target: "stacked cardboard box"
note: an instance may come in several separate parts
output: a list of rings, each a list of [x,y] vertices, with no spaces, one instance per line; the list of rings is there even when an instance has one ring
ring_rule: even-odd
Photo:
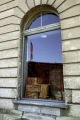
[[[40,85],[27,85],[26,88],[27,92],[40,92]]]
[[[39,97],[40,89],[40,85],[26,85],[26,94],[25,92],[26,96],[26,97],[31,98],[38,98]]]
[[[28,77],[26,88],[25,97],[30,98],[39,98],[40,88],[40,84],[37,83],[41,82],[42,84],[42,79],[41,79],[37,77]]]
[[[38,77],[28,77],[28,81],[27,84],[29,85],[33,85],[42,84],[43,83],[43,79]]]
[[[25,97],[30,98],[38,98],[36,99],[41,98],[47,98],[48,97],[49,89],[49,85],[47,84],[42,84],[43,80],[42,78],[32,77],[28,77],[28,81],[26,87]]]
[[[27,92],[26,95],[27,98],[34,98],[38,99],[38,93],[35,93]]]
[[[49,96],[49,84],[41,84],[41,89],[39,98],[48,98]]]

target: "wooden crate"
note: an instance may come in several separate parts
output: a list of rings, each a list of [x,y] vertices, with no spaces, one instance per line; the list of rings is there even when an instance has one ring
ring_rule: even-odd
[[[28,77],[27,82],[28,85],[36,85],[37,83],[37,77]]]
[[[41,85],[40,87],[40,85],[26,85],[26,92],[40,92]]]
[[[39,98],[48,98],[49,96],[48,97],[49,93],[49,84],[41,84],[41,89]]]
[[[34,85],[41,84],[43,81],[43,79],[39,77],[28,77],[27,82],[28,85]]]
[[[25,97],[28,98],[34,98],[38,99],[39,96],[37,92],[32,92],[34,93],[28,92],[26,92]]]
[[[38,84],[42,84],[43,83],[43,79],[39,77],[38,76],[37,83]]]

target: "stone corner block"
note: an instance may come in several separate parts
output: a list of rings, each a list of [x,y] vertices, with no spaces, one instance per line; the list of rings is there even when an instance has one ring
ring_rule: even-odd
[[[65,99],[66,103],[72,103],[72,90],[65,90]]]
[[[77,103],[80,104],[80,90],[72,90],[72,101],[73,103]]]

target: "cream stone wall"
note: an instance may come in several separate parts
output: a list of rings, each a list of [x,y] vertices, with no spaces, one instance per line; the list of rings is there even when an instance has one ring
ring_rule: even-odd
[[[20,93],[18,93],[18,87],[20,87],[21,80],[20,78],[19,71],[21,63],[19,63],[21,55],[20,45],[21,37],[21,32],[20,30],[21,22],[27,12],[34,7],[38,6],[36,5],[41,5],[45,4],[50,5],[55,8],[58,12],[60,17],[61,23],[61,27],[62,33],[61,31],[62,39],[62,43],[63,59],[63,63],[64,67],[63,71],[64,77],[65,99],[67,105],[68,104],[69,105],[69,109],[64,112],[65,116],[69,116],[68,118],[68,120],[72,120],[74,119],[69,117],[71,116],[76,117],[80,117],[80,70],[80,0],[0,0],[0,108],[11,109],[15,109],[13,102],[14,100],[18,98]],[[67,120],[67,118],[61,117],[62,118],[58,118],[55,120]]]

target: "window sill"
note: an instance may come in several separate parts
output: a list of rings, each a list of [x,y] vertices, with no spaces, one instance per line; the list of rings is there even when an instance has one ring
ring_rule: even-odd
[[[16,100],[15,99],[14,104],[19,105],[19,104],[22,105],[27,105],[40,106],[48,107],[61,108],[68,108],[68,105],[65,104],[65,101],[53,100],[49,100],[41,99],[37,100],[39,99],[30,99],[26,98],[28,99],[24,99]]]

